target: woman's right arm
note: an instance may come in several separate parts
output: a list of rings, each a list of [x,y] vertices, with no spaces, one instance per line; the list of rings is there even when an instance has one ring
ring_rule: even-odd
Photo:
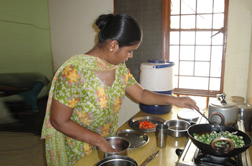
[[[115,152],[116,150],[112,148],[108,141],[101,136],[101,135],[86,128],[76,123],[70,119],[72,115],[73,111],[73,108],[67,106],[61,103],[53,98],[52,101],[51,110],[50,121],[52,126],[57,130],[68,136],[77,140],[91,144],[99,147],[99,149],[105,152]]]

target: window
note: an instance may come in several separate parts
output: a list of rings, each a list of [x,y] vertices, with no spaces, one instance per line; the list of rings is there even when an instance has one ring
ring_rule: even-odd
[[[214,97],[223,91],[223,81],[226,39],[228,0],[163,0],[162,10],[163,32],[163,42],[162,55],[164,59],[175,62],[174,73],[174,93],[178,95],[204,96],[207,97]]]

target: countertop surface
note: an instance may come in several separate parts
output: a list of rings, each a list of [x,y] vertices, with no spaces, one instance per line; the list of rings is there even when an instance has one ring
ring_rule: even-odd
[[[170,136],[167,137],[167,143],[165,147],[161,148],[157,147],[156,142],[155,134],[154,132],[152,133],[147,133],[150,139],[148,143],[145,145],[141,147],[134,149],[129,150],[129,152],[128,156],[132,158],[140,165],[145,161],[147,157],[148,157],[159,150],[160,150],[159,155],[147,164],[149,166],[162,166],[160,165],[174,166],[178,160],[178,156],[176,155],[175,150],[178,148],[184,148],[185,144],[188,139],[187,137],[183,137],[177,138]],[[178,119],[177,114],[182,109],[174,106],[173,107],[170,113],[159,115],[149,114],[141,111],[137,113],[134,117],[150,115],[148,116],[156,116],[164,119],[165,120]],[[98,157],[97,150],[94,150],[91,154],[78,161],[74,166],[83,166],[87,165],[89,166],[93,166],[98,162],[101,160]],[[131,128],[128,124],[128,122],[127,122],[121,126],[118,130],[128,129],[132,129]],[[252,159],[252,145],[249,149],[250,153],[250,159]],[[251,137],[251,132],[248,133]]]

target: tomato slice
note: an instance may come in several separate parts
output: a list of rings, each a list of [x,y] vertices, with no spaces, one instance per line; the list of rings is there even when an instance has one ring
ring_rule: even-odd
[[[146,120],[142,121],[139,121],[139,128],[142,129],[150,129],[155,128],[155,124],[154,126],[153,122],[150,122]]]

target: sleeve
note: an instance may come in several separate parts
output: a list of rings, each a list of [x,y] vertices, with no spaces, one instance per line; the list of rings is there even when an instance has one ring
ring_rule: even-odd
[[[127,67],[127,75],[128,79],[127,83],[127,87],[130,86],[134,85],[136,82],[137,84],[137,82],[133,76],[130,72],[130,71]]]
[[[78,67],[74,67],[73,65],[68,65],[70,66],[65,67],[58,75],[57,79],[55,83],[55,86],[53,94],[54,99],[69,107],[74,108],[75,106],[79,101],[79,99],[78,94],[81,82],[80,79],[81,76],[78,73]]]

